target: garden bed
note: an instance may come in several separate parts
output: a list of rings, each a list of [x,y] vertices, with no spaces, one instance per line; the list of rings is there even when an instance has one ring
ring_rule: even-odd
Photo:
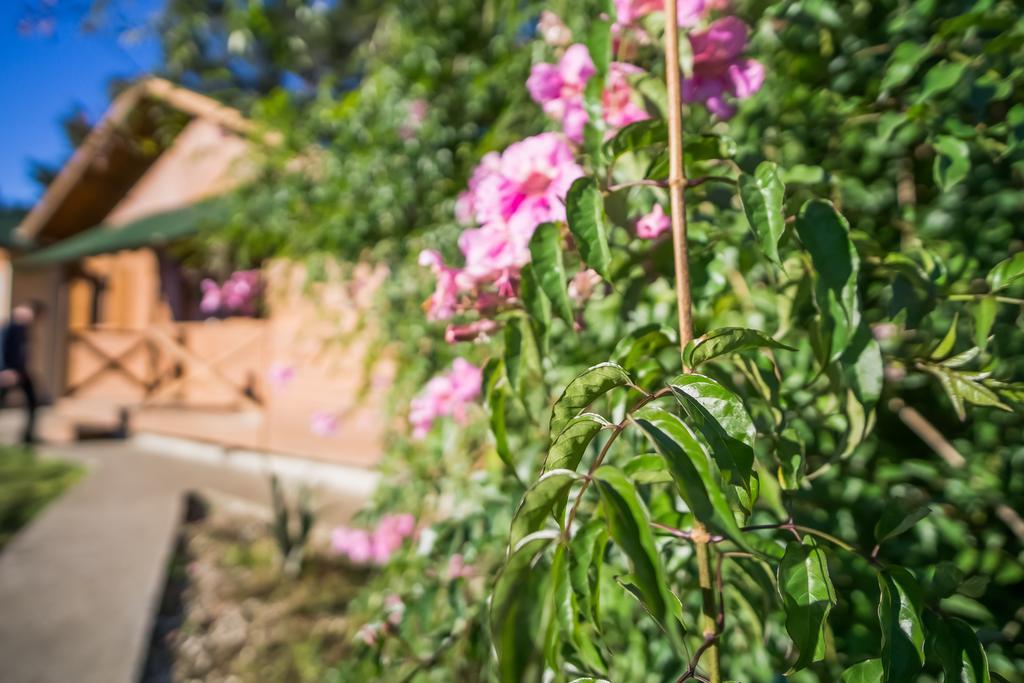
[[[330,669],[343,659],[352,636],[344,615],[347,603],[365,582],[366,575],[340,562],[322,548],[310,548],[302,573],[294,579],[281,576],[279,554],[265,517],[192,501],[172,562],[165,594],[155,624],[151,648],[141,680],[145,683],[191,682],[299,682],[332,680]]]

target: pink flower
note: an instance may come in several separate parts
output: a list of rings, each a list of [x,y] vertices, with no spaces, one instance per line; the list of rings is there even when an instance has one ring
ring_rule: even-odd
[[[430,380],[418,396],[410,403],[409,421],[413,428],[413,439],[423,439],[438,418],[450,416],[460,423],[464,422],[467,416],[467,405],[475,401],[480,395],[483,371],[462,358],[458,358],[454,362],[451,370]]]
[[[359,641],[368,646],[373,646],[376,644],[378,637],[382,630],[382,624],[370,623],[362,626],[356,633],[355,638]]]
[[[537,225],[549,221],[560,221],[565,219],[564,199],[572,183],[584,173],[575,162],[573,151],[561,136],[553,133],[543,133],[510,145],[501,155],[500,164],[495,172],[488,175],[478,186],[476,196],[477,219],[484,225],[506,226],[515,236],[515,240],[528,241]]]
[[[490,152],[483,157],[471,176],[468,185],[468,189],[460,195],[456,203],[456,219],[463,224],[471,224],[475,221],[476,211],[475,193],[485,178],[497,172],[500,166],[501,156],[496,152]]]
[[[199,305],[200,310],[204,313],[210,315],[214,314],[220,309],[222,300],[220,287],[214,280],[208,279],[203,279],[200,285],[202,293],[202,298]]]
[[[654,12],[663,10],[664,4],[663,0],[615,0],[616,12],[616,26],[633,26],[644,17]],[[719,0],[679,0],[677,7],[677,17],[679,25],[686,27],[693,26],[703,18],[709,9],[716,8],[724,4]]]
[[[472,568],[464,563],[464,558],[461,554],[457,553],[450,556],[446,572],[446,576],[447,580],[452,581],[462,578],[467,578],[472,576],[473,572]]]
[[[423,250],[419,256],[419,265],[431,268],[437,278],[434,294],[423,304],[429,320],[443,320],[450,319],[455,313],[458,302],[459,291],[471,285],[471,280],[463,274],[460,270],[446,266],[440,253],[434,250]]]
[[[628,78],[632,74],[643,73],[642,69],[629,64],[616,62],[610,65],[609,73],[603,98],[604,117],[607,124],[615,130],[635,122],[648,119],[650,115],[636,103]]]
[[[507,285],[512,274],[530,261],[529,239],[534,229],[514,231],[507,225],[495,222],[480,228],[466,230],[459,236],[459,246],[465,257],[465,266],[462,272],[475,281],[500,281],[499,285]],[[503,296],[509,296],[513,293],[505,289]]]
[[[527,81],[527,88],[535,102],[541,105],[546,114],[562,124],[567,136],[576,143],[582,141],[586,115],[583,109],[583,95],[587,82],[597,72],[585,44],[574,44],[567,49],[557,65],[544,63],[534,65]]]
[[[418,261],[433,271],[437,278],[435,292],[424,305],[430,320],[448,320],[460,310],[460,293],[472,292],[476,298],[478,310],[498,304],[501,300],[513,297],[520,269],[530,261],[529,241],[538,224],[565,219],[564,198],[573,182],[584,174],[574,159],[573,151],[563,137],[554,133],[546,133],[512,144],[501,154],[488,154],[474,172],[467,191],[459,198],[456,208],[457,217],[464,223],[474,220],[480,227],[465,230],[459,238],[459,246],[465,261],[463,269],[447,266],[438,252],[424,249]],[[499,299],[480,291],[482,285],[494,285]]]
[[[333,531],[331,544],[334,551],[347,557],[353,562],[360,564],[366,564],[373,556],[373,542],[370,533],[364,530],[339,527]]]
[[[569,283],[568,288],[568,295],[578,304],[582,303],[590,298],[602,281],[602,277],[595,271],[591,269],[587,269],[578,272]]]
[[[449,325],[445,332],[445,339],[446,343],[451,344],[467,341],[475,341],[482,338],[485,339],[499,328],[498,324],[494,321],[489,319],[483,319],[464,325]]]
[[[758,62],[740,57],[747,46],[748,30],[745,24],[735,17],[727,17],[713,22],[705,31],[692,33],[689,37],[693,53],[693,76],[683,80],[682,95],[685,102],[702,101],[713,114],[723,119],[729,119],[735,112],[735,108],[727,99],[727,94],[738,100],[748,99],[762,87],[765,77],[764,66]]]
[[[331,412],[320,410],[313,413],[310,418],[310,431],[317,436],[326,437],[334,435],[337,431],[339,425],[337,416]]]
[[[392,594],[385,597],[384,605],[387,621],[392,626],[398,626],[401,622],[406,608],[405,604],[398,595]]]
[[[589,118],[584,106],[584,92],[587,82],[597,72],[585,46],[577,44],[570,47],[557,65],[543,63],[534,65],[526,85],[533,99],[541,105],[547,115],[560,122],[567,137],[575,143],[582,142],[585,128]],[[616,129],[633,122],[649,118],[648,114],[635,102],[628,78],[630,74],[643,73],[642,69],[632,65],[616,62],[611,65],[602,101],[604,106],[604,120],[611,128]]]
[[[551,11],[544,10],[541,14],[537,29],[540,35],[547,44],[557,47],[563,47],[569,45],[572,40],[572,32],[560,18]]]
[[[274,362],[268,370],[267,375],[268,382],[276,389],[281,390],[285,389],[295,377],[296,372],[294,367],[285,363],[279,362]]]
[[[222,287],[223,302],[225,307],[232,312],[252,313],[255,301],[259,288],[259,272],[254,270],[234,272]]]
[[[372,563],[381,567],[387,563],[395,552],[400,549],[406,539],[412,537],[415,531],[415,518],[410,514],[387,515],[381,518],[373,531],[340,527],[332,532],[332,549],[339,554],[347,556],[350,561],[359,564]]]
[[[405,122],[398,129],[399,134],[403,139],[408,140],[414,137],[424,122],[429,111],[429,105],[427,101],[422,99],[418,99],[410,102],[408,106],[408,113]]]
[[[638,221],[636,227],[637,236],[643,239],[655,239],[671,228],[671,223],[660,204],[655,204],[651,212],[641,217]]]

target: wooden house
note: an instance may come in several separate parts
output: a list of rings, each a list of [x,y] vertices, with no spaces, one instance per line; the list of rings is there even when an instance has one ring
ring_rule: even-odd
[[[390,380],[390,366],[373,352],[373,327],[365,323],[373,291],[385,274],[363,265],[355,269],[356,276],[317,284],[318,294],[310,298],[302,268],[285,262],[266,264],[261,275],[265,295],[262,315],[212,318],[200,314],[198,276],[176,260],[174,245],[230,215],[230,193],[253,176],[249,153],[253,144],[273,144],[273,135],[259,131],[238,112],[209,98],[158,79],[148,79],[123,92],[17,228],[13,237],[33,248],[13,255],[5,295],[11,302],[38,299],[47,309],[35,326],[31,360],[43,395],[54,404],[42,422],[43,438],[71,439],[90,431],[120,429],[139,434],[203,442],[220,448],[288,454],[360,466],[372,465],[378,457],[383,426],[382,395]],[[319,411],[339,417],[335,433],[313,433],[310,422]],[[276,382],[267,377],[277,367]]]

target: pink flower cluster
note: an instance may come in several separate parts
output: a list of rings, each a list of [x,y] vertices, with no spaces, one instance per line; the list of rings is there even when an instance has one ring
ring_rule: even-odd
[[[646,16],[663,9],[664,5],[663,0],[615,0],[616,14],[616,28],[635,27],[638,22]],[[680,26],[687,27],[695,25],[712,9],[723,9],[728,5],[728,1],[718,0],[680,0],[677,4],[677,19]]]
[[[415,531],[415,518],[410,514],[395,514],[382,517],[373,531],[344,527],[336,528],[332,535],[332,548],[337,553],[343,555],[356,564],[374,564],[378,566],[384,566],[396,551],[402,546],[405,540],[413,536]]]
[[[566,135],[574,142],[580,143],[589,117],[584,105],[584,91],[588,82],[597,72],[586,46],[578,43],[567,48],[558,64],[540,63],[533,66],[526,86],[535,102],[540,105],[548,116],[560,122]],[[615,61],[610,67],[607,81],[602,100],[605,121],[613,130],[649,117],[646,111],[636,103],[628,77],[643,72],[639,67]]]
[[[651,212],[643,216],[637,221],[636,228],[637,236],[643,239],[651,240],[655,239],[670,229],[671,225],[669,217],[665,214],[664,210],[660,204],[655,204]]]
[[[486,285],[494,285],[500,298],[513,297],[520,269],[530,261],[529,242],[536,227],[543,222],[565,220],[564,198],[573,182],[584,174],[575,161],[573,151],[562,137],[553,133],[545,133],[514,143],[501,154],[493,153],[486,156],[474,172],[467,191],[460,197],[456,209],[459,220],[481,226],[465,230],[459,238],[459,247],[465,262],[462,268],[447,266],[438,252],[427,249],[420,254],[419,263],[432,269],[437,279],[436,291],[424,305],[431,320],[449,320],[458,310],[460,293],[475,292],[478,306],[488,303],[487,297],[480,298],[480,289]]]
[[[337,432],[339,425],[339,421],[337,415],[329,411],[323,410],[317,410],[310,417],[310,430],[315,436],[326,437],[332,436]]]
[[[213,315],[221,312],[229,314],[235,313],[249,315],[255,313],[255,305],[260,289],[260,274],[258,270],[235,271],[227,281],[220,285],[212,279],[205,279],[200,283],[202,295],[199,308],[202,312],[208,315]]]
[[[725,17],[712,22],[705,30],[691,32],[689,36],[693,57],[693,75],[683,81],[683,99],[687,102],[703,102],[716,117],[727,119],[735,114],[735,107],[729,99],[742,100],[748,98],[761,89],[765,76],[764,67],[758,61],[741,58],[748,41],[748,28],[737,17]],[[644,17],[663,8],[662,0],[615,0],[617,19],[614,30],[619,37],[628,30],[638,35],[643,43],[648,39],[638,25]],[[681,27],[694,28],[704,21],[712,11],[726,10],[729,4],[728,0],[681,0],[678,5],[678,22]]]
[[[423,439],[439,417],[450,416],[460,423],[464,423],[467,418],[467,406],[481,396],[482,370],[462,358],[457,358],[449,372],[432,378],[417,397],[413,399],[410,405],[409,421],[413,429],[412,435],[414,439]]]
[[[725,17],[710,24],[706,30],[690,33],[689,38],[693,54],[693,75],[682,82],[682,97],[685,102],[703,102],[713,114],[722,119],[732,118],[736,110],[730,99],[741,100],[749,98],[761,88],[765,79],[765,70],[763,65],[755,60],[742,58],[748,42],[748,28],[742,21],[734,17]]]
[[[472,567],[466,564],[463,555],[459,553],[455,553],[449,559],[446,571],[446,576],[447,580],[452,581],[462,578],[468,578],[472,576],[474,572]]]
[[[282,391],[293,381],[296,375],[296,369],[291,365],[281,362],[275,362],[267,369],[267,381],[275,390]]]

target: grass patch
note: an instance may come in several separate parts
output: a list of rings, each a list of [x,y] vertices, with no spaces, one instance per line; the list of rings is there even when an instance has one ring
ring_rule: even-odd
[[[0,550],[24,526],[48,504],[82,476],[83,469],[79,466],[57,460],[39,459],[30,449],[7,447],[0,449]]]

